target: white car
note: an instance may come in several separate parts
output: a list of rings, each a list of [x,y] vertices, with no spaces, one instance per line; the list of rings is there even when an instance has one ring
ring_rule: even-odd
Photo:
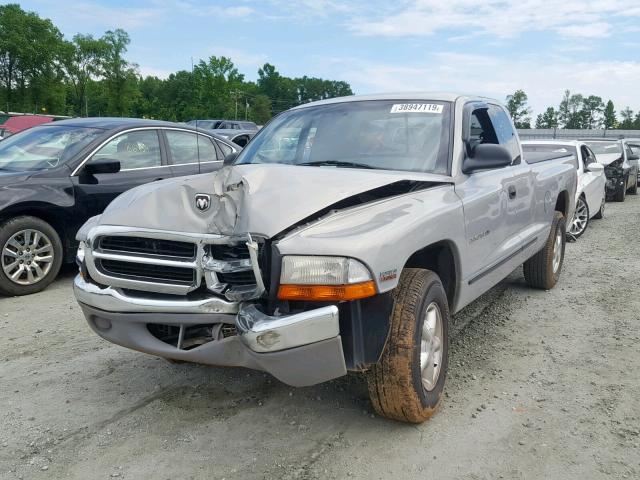
[[[575,156],[578,180],[578,185],[576,193],[576,205],[573,217],[567,229],[567,235],[572,239],[576,239],[582,235],[586,229],[591,218],[599,219],[604,217],[606,179],[603,165],[597,162],[595,155],[588,145],[581,141],[569,140],[529,140],[521,142],[525,154],[534,152],[557,153],[562,156],[571,153]]]

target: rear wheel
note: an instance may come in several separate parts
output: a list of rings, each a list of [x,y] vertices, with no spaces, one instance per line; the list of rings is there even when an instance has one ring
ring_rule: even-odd
[[[529,285],[536,288],[549,289],[553,288],[558,281],[562,267],[566,242],[566,227],[564,217],[561,212],[555,212],[550,234],[544,247],[523,264],[523,268],[525,280]]]
[[[584,198],[585,197],[580,196],[577,200],[573,218],[570,225],[568,232],[569,236],[575,239],[579,238],[584,232],[587,228],[589,222],[589,218],[590,214],[588,206]]]
[[[403,270],[399,284],[394,293],[394,308],[391,316],[389,337],[380,359],[367,374],[369,393],[374,408],[379,415],[404,422],[421,423],[433,415],[440,402],[444,386],[448,362],[448,328],[450,316],[446,294],[438,275],[428,270],[411,268]]]
[[[47,223],[39,218],[28,216],[21,216],[9,220],[0,225],[0,293],[7,295],[26,295],[40,291],[47,287],[55,278],[61,268],[63,252],[60,239],[56,231]]]

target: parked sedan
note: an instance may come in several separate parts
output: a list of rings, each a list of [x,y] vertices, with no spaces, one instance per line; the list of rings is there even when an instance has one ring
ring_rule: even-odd
[[[631,156],[629,157],[629,161],[631,165],[637,167],[638,175],[637,182],[640,186],[640,139],[635,138],[633,139],[625,139],[624,142],[628,147],[631,151]]]
[[[246,130],[224,129],[218,129],[210,133],[214,133],[244,148],[247,144],[255,135],[259,131],[255,130]]]
[[[98,214],[119,194],[138,185],[167,178],[207,172],[220,168],[226,155],[241,149],[223,138],[182,125],[165,122],[115,118],[91,118],[59,121],[29,129],[0,142],[0,294],[15,295],[29,294],[42,290],[55,278],[63,262],[73,262],[77,248],[75,233],[88,218]]]
[[[521,142],[525,153],[538,152],[566,154],[573,154],[576,162],[578,182],[575,200],[576,206],[571,222],[567,227],[567,234],[570,239],[576,239],[584,233],[591,218],[601,219],[604,215],[606,193],[606,178],[604,174],[604,167],[596,161],[596,156],[586,143],[581,141],[561,140],[530,140]]]
[[[584,141],[595,154],[598,162],[604,165],[607,182],[607,198],[620,202],[625,200],[627,192],[633,194],[637,194],[638,188],[638,165],[631,163],[635,158],[630,148],[622,140],[604,140],[606,139],[597,140],[589,139]]]
[[[249,130],[256,131],[260,128],[253,122],[249,121],[210,119],[204,119],[200,120],[189,120],[186,124],[201,129],[207,129],[214,130],[212,129],[235,130]]]

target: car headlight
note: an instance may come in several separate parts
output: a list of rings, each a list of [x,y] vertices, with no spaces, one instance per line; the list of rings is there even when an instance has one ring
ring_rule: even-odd
[[[357,260],[344,257],[316,256],[283,256],[278,299],[286,300],[333,301],[352,300],[372,296],[376,294],[375,284],[367,267]]]

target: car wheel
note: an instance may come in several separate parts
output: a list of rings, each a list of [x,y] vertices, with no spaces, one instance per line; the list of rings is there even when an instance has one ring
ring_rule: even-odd
[[[601,219],[604,218],[605,208],[605,206],[606,202],[604,197],[603,196],[602,202],[600,208],[593,218],[597,219]]]
[[[587,227],[589,222],[590,213],[585,199],[581,196],[577,200],[573,218],[569,227],[568,236],[573,239],[577,239],[583,234]]]
[[[394,307],[391,315],[389,336],[380,359],[367,373],[369,395],[374,408],[378,414],[384,417],[404,422],[421,423],[432,416],[440,403],[443,391],[448,363],[448,330],[450,315],[446,294],[438,275],[429,270],[408,268],[403,270],[399,284],[394,293]]]
[[[564,257],[564,253],[566,242],[566,226],[564,217],[560,212],[556,212],[553,221],[550,233],[544,247],[523,264],[523,268],[525,280],[529,285],[535,288],[550,289],[554,287],[558,280],[561,272]]]
[[[46,222],[38,218],[29,216],[21,216],[9,220],[0,225],[0,293],[7,295],[27,295],[43,290],[54,280],[60,269],[62,262],[63,253],[61,241],[56,231]]]
[[[624,201],[626,197],[626,178],[625,180],[622,187],[618,187],[615,194],[614,199],[617,202],[624,202]]]
[[[637,195],[638,191],[638,184],[636,180],[634,183],[633,181],[633,186],[630,188],[629,193],[633,195]]]

